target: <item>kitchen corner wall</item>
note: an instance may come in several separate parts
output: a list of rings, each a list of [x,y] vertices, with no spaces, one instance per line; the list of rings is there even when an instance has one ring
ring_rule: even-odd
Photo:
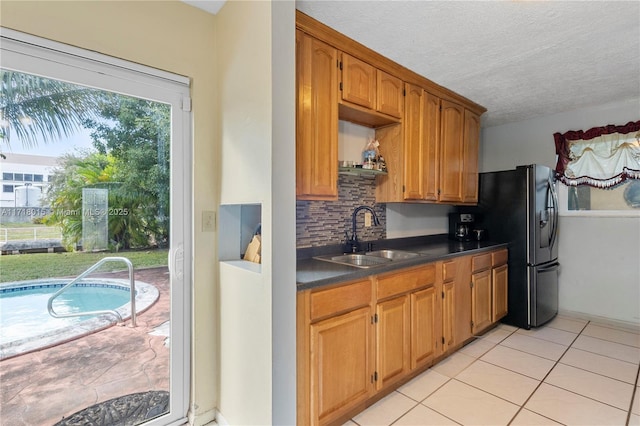
[[[380,226],[364,227],[365,211],[360,211],[357,216],[357,232],[359,241],[366,241],[386,238],[386,211],[385,204],[375,204],[375,176],[356,176],[340,174],[338,182],[338,201],[297,201],[296,208],[297,228],[296,226],[297,248],[313,247],[340,244],[345,241],[345,230],[351,237],[352,223],[352,214],[355,208],[361,205],[369,206],[373,208],[380,222]]]

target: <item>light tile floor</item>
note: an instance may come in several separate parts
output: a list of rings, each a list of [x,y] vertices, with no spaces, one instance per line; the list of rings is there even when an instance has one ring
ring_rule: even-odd
[[[483,335],[353,418],[344,425],[559,425],[627,425],[640,426],[640,329],[624,328],[559,315],[546,326],[529,331],[502,324]]]

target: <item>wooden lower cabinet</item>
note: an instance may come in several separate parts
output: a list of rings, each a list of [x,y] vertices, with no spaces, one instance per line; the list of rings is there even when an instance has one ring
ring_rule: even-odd
[[[470,261],[469,256],[461,256],[450,260],[442,262],[442,317],[443,353],[450,352],[460,346],[471,337],[471,299],[470,276]]]
[[[434,285],[426,289],[418,291],[410,295],[411,305],[411,326],[410,367],[412,370],[424,365],[429,365],[437,355],[437,351],[442,346],[438,344],[438,334],[436,331],[441,323],[438,319],[440,315],[437,295]]]
[[[311,418],[316,419],[319,424],[329,423],[342,413],[368,398],[372,389],[371,374],[373,370],[371,360],[371,318],[370,309],[366,307],[316,323],[311,325],[311,393],[312,397],[311,406]]]
[[[445,282],[442,287],[442,352],[447,352],[450,348],[454,347],[456,342],[455,335],[456,324],[455,321],[456,312],[455,295],[455,282]]]
[[[472,320],[471,327],[474,334],[482,331],[492,324],[492,289],[491,270],[487,269],[473,274],[472,275],[471,287],[472,301],[471,309],[472,313]]]
[[[369,277],[339,285],[301,291],[297,293],[298,407],[298,424],[311,425],[340,424],[370,404],[468,342],[472,338],[471,322],[473,318],[478,330],[485,329],[506,313],[506,290],[507,280],[506,249],[496,257],[486,253],[483,257],[463,256]]]
[[[376,349],[377,358],[376,367],[377,377],[376,386],[378,390],[406,375],[409,370],[410,328],[410,309],[409,298],[406,294],[377,304],[376,331],[377,342]]]
[[[508,298],[508,268],[506,264],[493,269],[492,272],[492,280],[494,288],[492,298],[493,296],[492,322],[496,322],[507,314]]]

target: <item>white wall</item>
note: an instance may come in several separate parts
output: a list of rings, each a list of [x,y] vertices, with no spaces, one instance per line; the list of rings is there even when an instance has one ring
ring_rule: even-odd
[[[224,262],[220,263],[220,388],[218,409],[228,424],[268,424],[271,420],[271,365],[272,361],[270,252],[271,190],[271,20],[270,3],[230,1],[226,3],[216,17],[216,38],[219,42],[217,66],[221,132],[221,197],[220,204],[262,204],[263,230],[262,268],[258,273]]]
[[[272,137],[272,225],[272,344],[272,377],[272,425],[294,425],[296,421],[296,212],[295,185],[295,1],[272,1],[272,46],[278,47],[272,50],[273,84],[272,106],[273,110]]]
[[[295,63],[294,2],[228,1],[216,17],[216,38],[219,42],[217,67],[221,130],[221,204],[262,204],[262,263],[259,268],[237,266],[239,262],[220,262],[220,372],[219,421],[234,425],[295,424],[295,162]]]
[[[559,225],[559,260],[561,264],[559,283],[559,309],[596,317],[601,317],[640,325],[640,269],[638,262],[640,258],[640,217],[586,217],[562,216]],[[489,171],[511,169],[519,165],[537,163],[555,167],[555,150],[553,133],[587,129],[608,124],[623,124],[640,119],[640,99],[625,101],[567,112],[516,123],[482,129],[480,171]]]
[[[387,238],[396,238],[426,235],[432,235],[448,233],[448,212],[453,211],[453,206],[445,205],[423,204],[395,203],[388,203],[386,212],[387,216]]]

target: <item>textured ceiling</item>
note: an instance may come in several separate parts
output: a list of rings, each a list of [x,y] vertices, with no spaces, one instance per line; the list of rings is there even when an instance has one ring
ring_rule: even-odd
[[[400,64],[484,106],[487,110],[482,119],[484,128],[621,100],[640,99],[640,1],[470,1],[384,0],[368,1],[296,0],[296,8]],[[182,0],[215,14],[224,4],[226,0]],[[640,117],[640,100],[637,113]]]
[[[483,126],[488,127],[620,100],[640,99],[640,1],[543,1],[342,1],[296,0],[297,9],[408,68],[486,107],[488,112],[483,116]]]

